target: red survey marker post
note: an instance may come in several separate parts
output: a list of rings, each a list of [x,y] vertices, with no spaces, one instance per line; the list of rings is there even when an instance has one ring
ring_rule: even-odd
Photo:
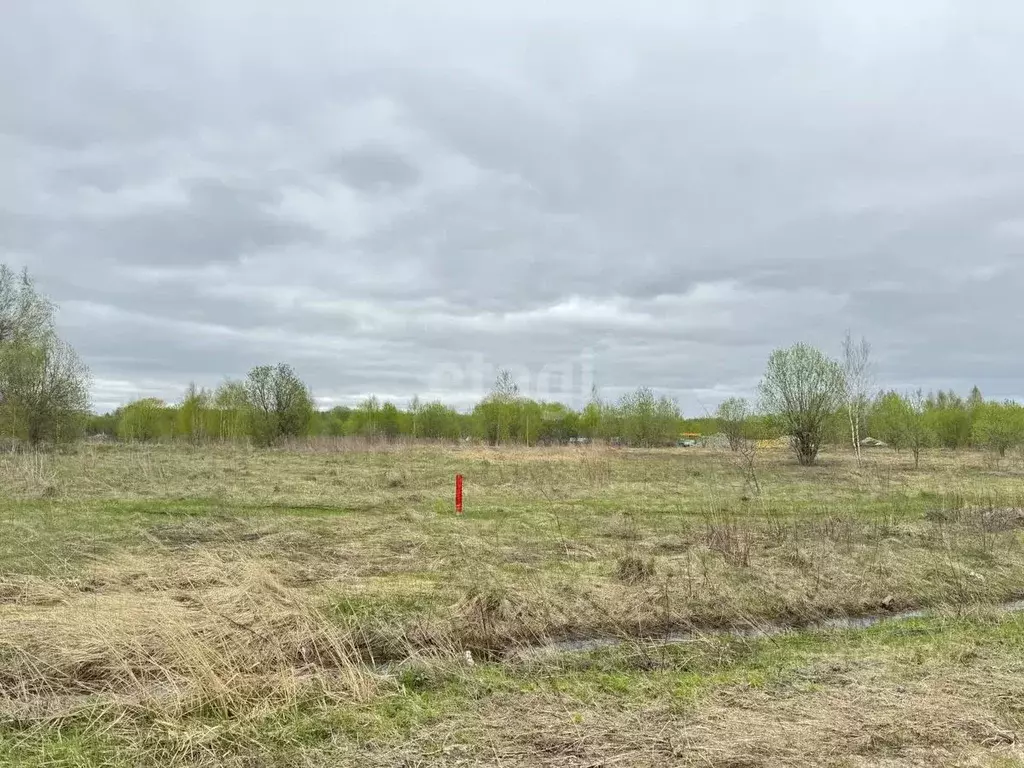
[[[463,515],[463,475],[457,474],[455,480],[455,510],[457,515]]]

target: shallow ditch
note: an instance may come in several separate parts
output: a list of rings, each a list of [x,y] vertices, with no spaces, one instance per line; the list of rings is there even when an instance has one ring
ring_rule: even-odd
[[[748,625],[729,628],[679,631],[632,637],[619,637],[599,636],[557,640],[533,645],[518,652],[518,656],[552,653],[586,652],[641,643],[648,645],[673,645],[697,642],[704,639],[725,637],[751,639],[771,637],[800,632],[860,630],[887,623],[896,623],[925,618],[937,617],[942,615],[932,610],[922,609],[882,614],[859,616],[836,617],[800,625],[766,622],[752,622]],[[992,605],[980,605],[977,607],[990,608],[1007,613],[1024,613],[1024,599],[1016,599],[1009,602]]]

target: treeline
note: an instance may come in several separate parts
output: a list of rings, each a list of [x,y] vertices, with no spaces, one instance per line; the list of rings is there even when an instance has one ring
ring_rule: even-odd
[[[180,403],[170,404],[154,399],[137,400],[109,414],[90,416],[87,431],[128,442],[247,442],[268,447],[289,438],[328,437],[359,437],[375,443],[405,439],[455,442],[470,439],[493,445],[514,444],[530,446],[600,441],[638,447],[674,446],[683,435],[722,436],[735,451],[743,441],[790,437],[799,459],[811,464],[823,444],[861,446],[878,439],[897,451],[909,450],[917,459],[924,448],[989,448],[1002,455],[1024,445],[1024,408],[1016,403],[986,401],[977,387],[965,398],[951,391],[902,394],[894,391],[855,396],[835,363],[816,350],[798,345],[775,353],[768,367],[807,353],[812,364],[824,367],[816,373],[801,361],[799,375],[766,376],[757,406],[737,397],[724,401],[713,415],[686,419],[674,401],[642,387],[614,401],[603,401],[595,391],[588,405],[577,411],[559,402],[541,402],[522,396],[508,372],[501,372],[490,393],[469,412],[460,412],[440,402],[423,403],[416,397],[404,408],[371,396],[357,406],[318,411],[308,388],[288,365],[255,367],[244,381],[227,381],[214,391],[189,387]],[[767,389],[773,382],[787,390],[774,408]]]
[[[841,360],[832,359],[816,348],[803,344],[773,351],[759,387],[756,411],[743,399],[733,398],[722,403],[717,412],[718,424],[736,451],[750,438],[751,420],[757,412],[781,435],[786,435],[801,464],[813,464],[823,443],[848,443],[860,457],[862,448],[883,444],[898,451],[909,450],[918,464],[922,449],[935,446],[953,450],[970,447],[989,449],[1001,456],[1024,445],[1024,407],[1013,401],[986,401],[976,386],[965,399],[951,390],[925,394],[919,389],[913,392],[873,391],[870,346],[865,339],[856,344],[847,333]]]
[[[755,404],[736,397],[723,402],[715,414],[686,420],[674,400],[642,387],[611,402],[594,392],[589,403],[579,410],[523,396],[508,371],[501,371],[490,393],[469,412],[459,412],[440,402],[421,403],[416,397],[405,407],[370,397],[358,406],[319,411],[309,388],[288,365],[257,366],[241,381],[227,381],[213,391],[191,386],[178,404],[143,398],[106,415],[89,413],[89,371],[55,329],[53,303],[37,292],[27,272],[17,273],[0,264],[0,440],[17,445],[71,442],[88,433],[128,441],[247,442],[257,446],[272,446],[292,438],[357,436],[373,441],[406,439],[445,441],[472,439],[494,445],[512,444],[535,445],[598,440],[625,445],[651,447],[674,445],[685,433],[723,434],[734,451],[765,438],[786,437],[800,463],[813,464],[823,444],[850,445],[857,453],[874,438],[899,451],[909,450],[917,460],[924,448],[987,448],[1001,456],[1024,446],[1024,407],[1013,401],[986,401],[977,387],[965,398],[949,390],[935,393],[883,391],[874,386],[869,345],[865,339],[855,344],[848,333],[839,360],[803,343],[775,350],[769,358]]]
[[[267,375],[256,369],[243,381],[228,381],[212,391],[189,387],[180,403],[170,404],[154,399],[137,400],[109,414],[91,416],[88,432],[124,441],[250,442],[267,446],[288,438],[319,437],[358,437],[373,441],[408,439],[456,442],[469,438],[494,445],[509,444],[538,445],[601,440],[648,447],[674,445],[683,432],[705,432],[714,427],[714,418],[684,420],[676,403],[643,387],[611,403],[596,398],[580,411],[559,403],[541,402],[521,396],[507,373],[501,373],[493,391],[469,412],[460,412],[438,401],[423,403],[416,397],[403,408],[371,396],[356,407],[336,407],[322,412],[315,409],[309,392],[286,364],[270,369],[273,380],[290,381],[290,389],[298,394],[288,403],[274,401],[269,407],[256,405],[254,379]],[[279,427],[267,430],[267,414],[275,414]]]
[[[271,446],[285,439],[305,437],[314,433],[314,426],[319,416],[311,392],[287,364],[254,367],[244,381],[227,381],[214,392],[190,386],[181,402],[173,406],[154,398],[139,399],[106,415],[93,415],[89,420],[89,432],[131,442],[149,442],[179,439],[198,444],[214,441],[248,441],[258,446]]]
[[[989,449],[1001,456],[1024,445],[1024,407],[1013,401],[986,401],[976,386],[966,399],[950,391],[925,396],[920,391],[908,394],[891,391],[879,394],[872,403],[868,415],[868,423],[872,436],[883,441],[895,450],[909,450],[918,461],[921,450],[931,447],[958,449],[971,447]]]
[[[1011,449],[1024,446],[1024,407],[1013,401],[990,401],[984,399],[979,388],[974,387],[966,398],[951,390],[925,394],[919,391],[904,394],[893,390],[878,392],[864,403],[861,430],[864,444],[874,445],[877,440],[896,450],[932,447],[950,449],[980,448],[991,449],[1003,455]],[[715,418],[702,420],[707,429],[739,437],[749,434],[757,438],[781,436],[786,432],[776,417],[756,415],[745,400],[733,398],[724,402],[716,412]],[[847,408],[843,406],[828,413],[822,435],[823,444],[846,445],[851,439]],[[757,419],[755,427],[730,427],[731,423],[743,424],[745,419]]]

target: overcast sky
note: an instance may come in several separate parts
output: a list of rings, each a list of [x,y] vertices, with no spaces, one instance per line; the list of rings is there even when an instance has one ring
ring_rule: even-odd
[[[807,340],[836,355],[846,327],[872,340],[880,386],[981,388],[987,396],[1024,396],[1020,335],[1024,315],[1024,8],[1020,3],[901,0],[698,2],[559,0],[308,2],[94,0],[86,2],[0,0],[0,262],[27,267],[60,306],[59,326],[94,371],[94,403],[101,411],[142,395],[176,400],[190,380],[209,387],[263,362],[290,361],[324,405],[354,402],[371,393],[403,402],[414,393],[464,406],[489,384],[495,366],[510,366],[538,395],[572,401],[588,394],[591,380],[609,397],[643,384],[674,395],[691,416],[734,393],[751,394],[772,347]]]

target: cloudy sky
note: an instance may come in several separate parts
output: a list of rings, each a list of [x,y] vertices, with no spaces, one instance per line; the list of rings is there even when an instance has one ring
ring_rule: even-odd
[[[189,381],[210,386],[264,362],[290,361],[325,405],[376,395],[403,400],[415,393],[465,405],[506,365],[542,396],[577,401],[595,382],[607,396],[643,384],[673,394],[691,415],[733,393],[752,393],[771,348],[803,340],[837,353],[846,327],[873,341],[879,384],[900,388],[979,385],[988,396],[1024,396],[1019,337],[1024,318],[1024,49],[1024,8],[1013,0],[966,3],[957,0],[733,1],[467,0],[340,2],[96,0],[79,2],[2,0],[0,31],[0,261],[28,268],[60,306],[59,325],[94,371],[94,402],[100,411],[141,395],[176,399]]]

